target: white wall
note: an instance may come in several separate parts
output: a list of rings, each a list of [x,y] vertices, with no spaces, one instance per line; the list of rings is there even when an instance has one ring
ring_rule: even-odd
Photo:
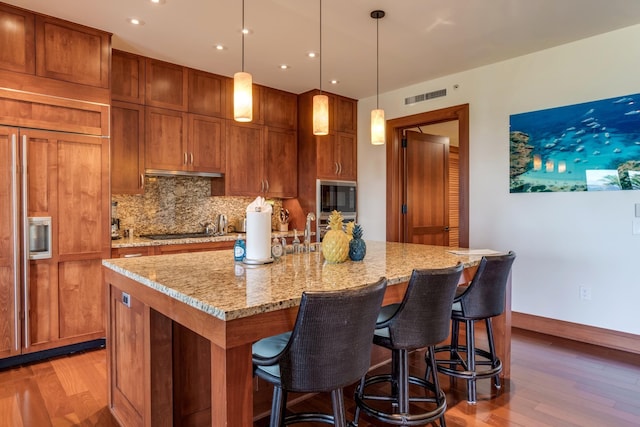
[[[513,271],[513,311],[636,334],[640,334],[640,235],[631,234],[635,203],[640,203],[640,191],[509,194],[509,115],[519,113],[626,95],[640,92],[640,25],[638,25],[514,59],[430,81],[380,95],[380,105],[385,111],[387,120],[466,103],[470,104],[470,247],[517,251],[517,257]],[[385,240],[386,147],[369,145],[369,115],[376,102],[374,97],[359,101],[358,144],[359,219],[364,228],[366,240]],[[404,97],[447,88],[448,96],[404,107]],[[578,290],[579,284],[591,288],[592,300],[580,300]]]

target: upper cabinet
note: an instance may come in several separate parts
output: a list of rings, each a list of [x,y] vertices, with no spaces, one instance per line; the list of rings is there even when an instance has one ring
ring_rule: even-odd
[[[146,59],[146,85],[145,104],[149,106],[165,108],[182,111],[187,111],[188,105],[187,101],[188,87],[188,73],[186,67],[149,58]]]
[[[109,88],[110,52],[110,35],[104,32],[53,18],[36,15],[36,72],[39,76],[96,87]]]
[[[0,43],[1,47],[0,52],[0,68],[5,70],[23,73],[35,74],[35,16],[31,13],[0,4]]]
[[[290,129],[295,130],[297,127],[297,97],[295,94],[275,89],[264,87],[262,95],[264,125],[284,129]]]
[[[140,105],[113,101],[111,109],[111,190],[113,194],[142,194],[144,189],[144,106]]]
[[[312,104],[313,96],[319,93],[317,89],[300,95],[298,99],[299,122],[298,123],[300,152],[299,157],[299,168],[302,182],[306,185],[314,184],[315,179],[322,179],[345,180],[353,181],[357,179],[357,101],[352,99],[324,92],[329,98],[329,135],[321,136],[314,136],[312,130]]]
[[[227,89],[227,82],[229,78],[192,69],[188,69],[188,111],[197,114],[225,118]]]
[[[112,50],[112,82],[111,86],[112,90],[112,99],[118,101],[132,102],[138,104],[144,104],[145,98],[145,87],[146,83],[145,76],[146,62],[144,57],[117,50]]]

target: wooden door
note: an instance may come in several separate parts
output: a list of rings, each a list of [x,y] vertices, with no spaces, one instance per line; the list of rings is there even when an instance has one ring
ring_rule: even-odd
[[[203,172],[218,172],[223,173],[225,170],[225,119],[189,114],[189,133],[188,144],[189,160],[188,169],[192,171]]]
[[[223,118],[225,117],[226,105],[226,90],[228,78],[221,76],[196,70],[189,69],[188,74],[188,111],[192,113]]]
[[[117,100],[139,104],[144,104],[145,100],[145,87],[146,83],[145,78],[145,69],[146,63],[144,57],[113,49],[112,52],[112,70],[111,68],[112,77],[111,81],[112,85],[111,92],[113,100]]]
[[[263,129],[261,125],[247,124],[237,124],[229,119],[227,123],[227,147],[225,183],[225,194],[229,196],[254,196],[263,194],[265,187],[263,169]]]
[[[36,73],[40,76],[75,83],[104,88],[109,88],[110,80],[110,37],[108,33],[49,17],[37,15],[36,20]]]
[[[264,172],[267,189],[266,194],[271,197],[282,198],[292,198],[297,196],[297,136],[295,131],[268,127],[265,130],[265,137]]]
[[[147,107],[145,117],[145,169],[152,169],[169,171],[186,170],[188,162],[187,141],[187,135],[186,131],[187,123],[187,114],[178,111],[149,107]]]
[[[27,135],[28,216],[52,216],[52,255],[50,259],[30,260],[27,288],[26,352],[35,351],[96,339],[105,336],[103,290],[101,271],[101,259],[109,256],[109,213],[108,140],[104,138],[44,131],[24,131]]]
[[[35,74],[35,17],[32,13],[0,4],[0,68],[6,70],[23,73],[31,74]]]
[[[20,235],[19,219],[18,215],[19,207],[19,194],[20,188],[18,164],[18,130],[13,128],[0,127],[0,358],[12,356],[19,354],[21,345],[20,296],[20,247],[18,239]]]
[[[449,227],[448,186],[448,166],[449,138],[410,131],[406,131],[407,146],[405,150],[406,188],[405,242],[445,246],[449,245],[448,231]]]
[[[113,101],[111,111],[111,193],[116,194],[142,194],[144,190],[144,106]]]
[[[339,169],[338,176],[340,180],[357,180],[357,136],[354,134],[342,132],[338,132],[337,136],[336,157],[338,161]]]

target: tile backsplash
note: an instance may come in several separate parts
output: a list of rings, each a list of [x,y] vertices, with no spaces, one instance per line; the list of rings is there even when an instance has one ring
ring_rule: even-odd
[[[118,202],[117,213],[120,223],[120,230],[133,229],[136,236],[142,234],[199,232],[203,230],[201,223],[212,222],[219,213],[227,215],[229,224],[235,226],[245,215],[247,205],[253,201],[256,197],[227,197],[211,196],[211,180],[207,178],[182,176],[168,177],[154,177],[146,176],[145,181],[145,193],[141,195],[112,195],[112,202]],[[272,199],[273,205],[272,228],[277,228],[277,220],[282,204],[280,199]]]

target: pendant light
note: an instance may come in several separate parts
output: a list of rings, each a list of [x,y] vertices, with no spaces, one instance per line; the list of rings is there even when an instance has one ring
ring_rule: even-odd
[[[373,10],[370,15],[372,18],[376,20],[376,109],[371,111],[371,143],[374,145],[384,145],[386,137],[384,110],[379,108],[379,30],[378,28],[379,20],[385,16],[385,12],[381,10]]]
[[[320,22],[319,29],[320,41],[319,45],[320,67],[320,93],[313,96],[313,135],[327,135],[329,132],[329,100],[327,95],[322,94],[322,0],[319,0]]]
[[[242,2],[242,67],[241,72],[234,73],[234,120],[240,122],[251,122],[253,110],[252,103],[252,75],[244,71],[244,44],[245,32],[244,17],[245,13],[244,0]]]

